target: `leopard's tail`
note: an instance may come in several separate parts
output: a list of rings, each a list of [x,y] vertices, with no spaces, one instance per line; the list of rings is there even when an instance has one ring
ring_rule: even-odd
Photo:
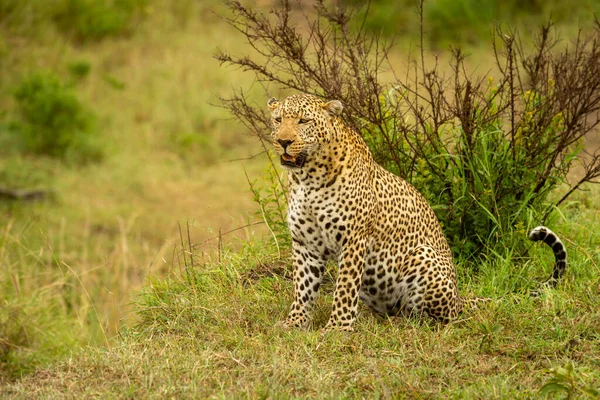
[[[542,241],[552,248],[555,256],[555,264],[552,274],[540,287],[555,287],[563,276],[565,272],[567,263],[567,255],[565,246],[557,235],[552,231],[546,227],[542,226],[538,226],[529,233],[529,239],[533,241]],[[475,309],[484,304],[493,301],[489,298],[479,297],[460,297],[460,309],[464,311]],[[531,296],[539,296],[540,292],[535,290],[530,292]]]
[[[542,241],[552,248],[555,256],[555,263],[552,274],[548,280],[544,282],[543,286],[550,287],[555,287],[565,273],[567,262],[567,255],[565,246],[556,234],[546,227],[542,226],[538,226],[531,231],[528,238],[533,241]],[[532,295],[537,295],[537,292],[532,292]]]

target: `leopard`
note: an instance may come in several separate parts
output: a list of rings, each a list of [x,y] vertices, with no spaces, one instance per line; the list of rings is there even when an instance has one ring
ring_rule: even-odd
[[[339,100],[327,101],[313,94],[297,93],[280,100],[272,98],[266,103],[270,112],[271,139],[274,150],[287,174],[288,208],[287,221],[292,240],[291,249],[293,300],[288,316],[279,324],[285,328],[306,328],[312,325],[311,315],[330,259],[338,263],[331,313],[323,331],[352,331],[357,315],[359,299],[378,314],[390,316],[422,316],[445,323],[455,320],[470,302],[469,298],[460,295],[457,286],[456,271],[450,246],[444,235],[438,218],[424,197],[414,186],[376,163],[370,150],[360,134],[346,125],[342,119],[343,105]],[[539,226],[530,231],[529,238],[534,241],[542,241],[551,247],[555,256],[554,272],[545,285],[554,287],[566,270],[566,249],[559,237],[547,227]]]

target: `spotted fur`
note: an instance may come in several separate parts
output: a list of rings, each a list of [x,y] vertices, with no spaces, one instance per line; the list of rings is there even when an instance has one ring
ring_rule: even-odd
[[[312,95],[301,94],[288,97],[282,101],[272,98],[268,103],[271,113],[273,145],[288,173],[290,191],[288,221],[293,241],[293,258],[294,300],[283,326],[300,327],[310,324],[310,311],[319,291],[327,260],[337,260],[339,269],[331,314],[325,329],[351,330],[356,315],[359,298],[378,313],[390,315],[425,315],[444,322],[456,318],[468,301],[459,296],[452,255],[437,218],[425,199],[413,186],[375,163],[368,148],[359,134],[344,125],[340,117],[343,107],[338,100],[326,102]],[[564,272],[566,254],[560,241],[548,228],[538,227],[530,234],[531,240],[541,240],[553,247],[558,260],[552,277],[558,280]]]
[[[566,248],[558,236],[552,231],[546,227],[542,226],[538,226],[531,231],[529,235],[530,240],[535,241],[542,241],[552,248],[555,256],[555,265],[552,274],[542,285],[542,287],[555,287],[565,273],[567,262]],[[531,296],[539,296],[539,291],[531,291]]]

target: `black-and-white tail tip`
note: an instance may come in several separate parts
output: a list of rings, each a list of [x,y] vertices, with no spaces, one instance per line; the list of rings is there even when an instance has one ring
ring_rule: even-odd
[[[551,277],[542,285],[549,287],[555,287],[558,282],[565,273],[567,262],[567,255],[565,246],[556,234],[546,227],[542,226],[538,226],[531,231],[528,238],[533,241],[542,241],[552,248],[555,256],[555,264]],[[532,292],[532,295],[537,295],[537,292]]]

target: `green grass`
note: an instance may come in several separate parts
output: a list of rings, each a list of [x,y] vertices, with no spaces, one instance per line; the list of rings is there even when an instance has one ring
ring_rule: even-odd
[[[525,293],[549,274],[553,256],[546,246],[533,245],[526,260],[511,261],[498,257],[482,264],[480,274],[460,283],[462,293],[491,296],[495,301],[482,309],[471,311],[450,325],[439,325],[412,319],[379,317],[362,306],[354,333],[322,335],[319,330],[327,321],[336,273],[335,266],[330,266],[315,313],[314,326],[306,330],[284,331],[275,324],[284,317],[291,302],[292,288],[289,253],[279,257],[272,242],[250,241],[239,250],[215,250],[211,255],[195,253],[193,258],[180,250],[168,279],[153,277],[138,296],[136,303],[137,319],[104,349],[88,349],[80,355],[39,370],[19,381],[5,386],[6,395],[52,397],[60,395],[116,397],[275,398],[301,397],[338,398],[380,397],[391,398],[542,398],[538,391],[553,378],[550,369],[574,365],[572,379],[559,381],[563,387],[580,396],[593,388],[600,389],[600,236],[596,228],[600,223],[597,200],[589,206],[575,201],[564,210],[564,217],[551,226],[566,240],[570,262],[565,281],[556,289],[547,291],[539,298],[531,298]]]

